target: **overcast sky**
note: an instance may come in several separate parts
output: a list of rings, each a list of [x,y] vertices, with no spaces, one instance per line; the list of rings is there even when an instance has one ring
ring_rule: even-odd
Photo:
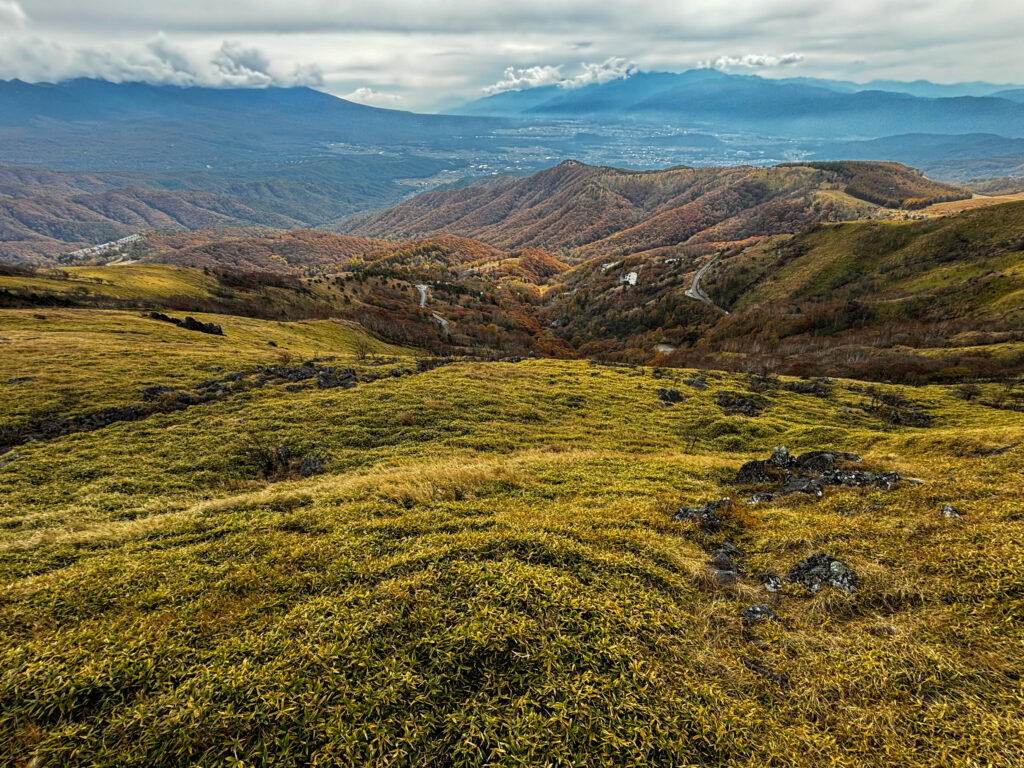
[[[231,0],[0,0],[0,77],[49,82],[79,76],[185,84],[233,85],[306,84],[373,105],[428,111],[506,89],[560,83],[567,87],[624,76],[639,70],[681,71],[698,66],[769,76],[821,76],[864,81],[875,78],[924,79],[945,82],[981,79],[999,82],[1024,81],[1024,15],[1019,0],[651,0],[640,2],[600,0]]]

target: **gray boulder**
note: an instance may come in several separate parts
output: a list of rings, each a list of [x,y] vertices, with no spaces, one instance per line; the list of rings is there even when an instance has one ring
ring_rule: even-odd
[[[828,585],[847,593],[853,593],[856,588],[856,579],[850,568],[843,562],[825,553],[817,553],[793,565],[787,573],[786,581],[803,585],[814,594]]]

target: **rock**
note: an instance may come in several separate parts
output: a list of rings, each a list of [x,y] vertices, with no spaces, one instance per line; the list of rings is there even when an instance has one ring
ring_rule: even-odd
[[[788,391],[800,394],[806,394],[824,398],[829,397],[832,393],[832,387],[831,382],[827,379],[820,379],[816,380],[804,380],[792,382],[786,384],[782,387]]]
[[[663,402],[673,404],[683,402],[683,397],[678,389],[673,388],[671,389],[658,389],[657,393],[659,397]]]
[[[19,454],[12,453],[8,453],[4,458],[0,459],[0,469],[5,467],[14,461],[21,457]],[[4,453],[4,451],[0,451],[0,454]]]
[[[304,456],[297,471],[301,477],[309,477],[324,472],[324,464],[322,459],[314,455]]]
[[[679,508],[672,519],[678,522],[697,521],[705,530],[716,531],[721,528],[721,521],[717,515],[717,511],[730,511],[732,503],[730,498],[726,497],[718,501],[714,501],[702,506]]]
[[[770,492],[759,492],[748,498],[747,503],[748,505],[753,506],[764,503],[772,502],[778,498],[777,494]]]
[[[267,342],[268,346],[275,347],[279,346],[273,341],[271,340]]]
[[[901,478],[897,472],[888,472],[879,474],[858,470],[833,470],[822,474],[820,479],[826,485],[833,485],[853,487],[867,487],[873,485],[884,490],[891,490],[900,482]]]
[[[825,553],[817,553],[795,564],[788,572],[786,578],[787,582],[802,584],[814,594],[828,585],[847,593],[853,593],[856,588],[856,580],[854,574],[845,563]]]
[[[184,329],[215,335],[224,335],[221,326],[211,323],[203,323],[190,316],[186,316],[184,320],[179,323]]]
[[[275,448],[275,457],[277,462],[282,465],[287,463],[291,456],[291,451],[286,445],[280,445]]]
[[[21,376],[8,379],[6,383],[12,385],[17,385],[28,382],[35,381],[37,377],[31,376]]]
[[[830,451],[812,451],[801,454],[797,456],[794,462],[795,466],[803,472],[808,473],[819,474],[834,469],[837,458],[836,454]]]
[[[959,518],[963,516],[955,507],[950,504],[946,503],[941,507],[941,513],[944,517],[949,518]]]
[[[741,617],[744,625],[749,625],[764,621],[779,621],[779,617],[775,611],[766,603],[762,603],[749,606],[741,612]]]
[[[734,559],[740,559],[745,557],[745,553],[728,540],[725,541],[711,553],[712,557],[720,553],[723,553]]]
[[[746,396],[728,392],[719,392],[716,396],[716,402],[724,411],[728,415],[743,415],[749,417],[755,417],[768,407],[769,401],[759,396]]]
[[[767,462],[762,460],[754,460],[746,462],[742,465],[735,480],[736,484],[747,485],[753,485],[769,482],[773,479],[766,473]]]
[[[725,571],[731,571],[738,572],[738,567],[734,560],[724,551],[717,551],[708,563],[714,570]]]
[[[696,377],[683,382],[685,385],[699,391],[705,391],[708,387],[706,380],[702,378]]]
[[[780,488],[778,495],[783,496],[789,495],[795,493],[802,493],[814,496],[820,498],[824,495],[824,484],[822,478],[809,478],[794,476],[787,478]]]
[[[172,387],[161,385],[155,385],[153,386],[145,387],[141,392],[143,399],[147,401],[154,401],[175,393],[175,389]]]
[[[739,577],[737,571],[725,570],[720,570],[712,569],[712,571],[716,584],[721,587],[730,586],[738,583]]]
[[[757,578],[764,587],[766,591],[773,593],[779,591],[782,587],[783,583],[781,578],[773,571],[760,571],[755,573],[753,577]]]
[[[779,469],[786,469],[793,465],[794,460],[785,446],[778,446],[773,449],[771,457],[767,460],[767,464]]]

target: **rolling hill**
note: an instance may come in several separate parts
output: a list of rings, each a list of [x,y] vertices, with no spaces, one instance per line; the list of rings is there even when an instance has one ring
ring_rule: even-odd
[[[793,165],[770,168],[681,168],[644,172],[587,166],[573,160],[526,178],[426,193],[391,209],[343,222],[338,228],[356,235],[396,239],[451,234],[479,239],[499,248],[535,247],[561,253],[577,261],[598,257],[619,257],[641,252],[686,245],[705,250],[722,241],[741,241],[750,237],[799,232],[817,218],[844,218],[862,215],[864,208],[970,197],[969,192],[933,182],[904,167],[872,164]]]
[[[987,405],[1003,387],[985,384],[970,401],[952,386],[905,387],[836,380],[819,396],[799,391],[805,380],[588,364],[584,361],[433,361],[333,322],[285,323],[219,315],[223,337],[196,333],[131,312],[29,308],[0,311],[0,425],[45,416],[57,420],[114,412],[144,415],[66,434],[41,435],[0,455],[0,760],[11,765],[216,766],[248,759],[283,765],[578,765],[835,766],[839,768],[932,768],[959,754],[984,765],[1021,763],[1019,696],[1024,529],[1021,518],[1021,415]],[[866,482],[755,502],[779,484],[737,485],[739,469],[781,447],[772,460],[842,461],[844,476]],[[930,426],[893,424],[875,406],[880,400],[926,411]],[[760,413],[729,414],[723,404],[757,397]],[[683,401],[666,408],[657,390],[683,390]],[[726,496],[703,520],[690,518]]]

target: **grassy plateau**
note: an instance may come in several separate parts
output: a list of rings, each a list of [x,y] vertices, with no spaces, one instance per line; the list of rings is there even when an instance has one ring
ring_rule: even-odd
[[[141,402],[145,386],[192,392],[205,380],[304,363],[356,368],[357,386],[322,388],[316,379],[234,387],[207,403],[17,445],[0,457],[0,764],[16,766],[915,766],[1014,766],[1024,761],[1024,417],[998,406],[1001,384],[983,384],[968,398],[955,386],[900,387],[836,380],[815,394],[792,391],[795,380],[535,359],[512,363],[451,360],[433,370],[411,350],[386,345],[348,324],[197,316],[223,325],[224,337],[190,331],[128,311],[48,308],[0,311],[0,422],[13,425]],[[734,485],[738,467],[779,447],[857,452],[867,470],[900,472],[896,488],[829,488],[821,499],[799,493],[751,506],[753,488]],[[840,558],[857,576],[854,593],[787,583],[771,593],[753,573],[787,569],[818,551]],[[728,539],[744,552],[738,581],[720,586],[708,564],[709,552]],[[733,497],[717,531],[672,519],[676,509]],[[875,406],[881,397],[926,416],[930,426],[896,426]],[[726,414],[721,393],[757,398],[765,408],[756,416]],[[780,620],[744,624],[744,608],[769,603]],[[658,389],[680,389],[682,402],[663,406]]]

